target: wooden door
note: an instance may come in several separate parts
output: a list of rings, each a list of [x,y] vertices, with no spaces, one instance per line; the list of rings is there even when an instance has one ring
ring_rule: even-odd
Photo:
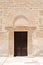
[[[14,56],[27,56],[27,32],[19,32],[21,31],[17,32],[18,31],[14,32]]]

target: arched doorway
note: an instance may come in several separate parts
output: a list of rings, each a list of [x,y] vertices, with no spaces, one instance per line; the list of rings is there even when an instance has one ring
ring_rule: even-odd
[[[27,18],[26,20],[25,17],[17,17],[16,20],[15,24],[14,22],[14,27],[19,28],[19,30],[18,28],[15,32],[14,30],[14,56],[27,56],[27,44],[28,38],[27,40],[28,31],[25,30],[24,32],[22,28],[22,31],[21,29],[22,27],[26,26],[24,27],[28,26]],[[20,28],[20,27],[21,27],[21,28]]]
[[[24,46],[26,46],[25,48],[27,49],[25,50],[26,52],[24,52],[25,55],[22,55],[22,53],[19,52],[21,55],[19,55],[19,56],[26,56],[26,55],[28,56],[32,54],[32,34],[34,30],[36,29],[36,27],[30,26],[28,25],[28,21],[27,18],[25,19],[25,17],[20,17],[20,18],[19,17],[15,20],[15,23],[13,23],[13,27],[6,27],[7,30],[8,30],[9,33],[9,54],[10,56],[15,56],[15,48],[14,47],[15,47],[15,41],[14,40],[15,40],[15,37],[14,36],[15,36],[15,32],[19,32],[20,33],[21,32],[21,34],[22,34],[23,31],[23,35],[21,35],[21,39],[23,35],[25,36],[25,38],[27,40],[27,42],[25,40],[26,44]],[[21,52],[23,52],[22,50]],[[17,54],[16,56],[18,56]],[[22,22],[24,22],[22,23]],[[29,32],[27,33],[27,32]],[[26,34],[24,35],[24,34]],[[23,47],[22,48],[23,49]],[[17,34],[16,35],[17,35]],[[25,36],[26,35],[26,36]],[[20,39],[19,39],[20,40]],[[23,42],[22,43],[23,43]],[[23,46],[23,45],[22,46]]]

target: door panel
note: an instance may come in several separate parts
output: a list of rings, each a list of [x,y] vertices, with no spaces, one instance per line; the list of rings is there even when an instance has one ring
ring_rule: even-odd
[[[21,31],[17,32],[18,31],[14,32],[14,56],[27,56],[27,32],[19,32]]]

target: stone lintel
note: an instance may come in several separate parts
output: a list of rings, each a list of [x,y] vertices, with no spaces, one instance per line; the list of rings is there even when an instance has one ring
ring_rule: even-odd
[[[5,27],[5,29],[9,31],[13,31],[16,30],[14,31],[19,30],[26,30],[33,31],[37,28],[34,26],[35,27],[31,26],[30,27],[28,26],[18,26],[14,27]]]

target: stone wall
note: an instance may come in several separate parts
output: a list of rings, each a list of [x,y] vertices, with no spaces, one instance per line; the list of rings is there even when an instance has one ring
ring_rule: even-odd
[[[20,19],[20,17],[22,18],[22,17],[25,17],[27,19],[28,22],[28,26],[35,26],[36,27],[36,30],[34,31],[35,32],[35,34],[33,33],[33,43],[35,45],[35,47],[38,45],[40,48],[43,49],[42,46],[43,46],[42,42],[43,43],[43,40],[41,40],[41,39],[43,39],[43,1],[42,0],[0,0],[0,56],[8,56],[9,55],[9,32],[6,30],[6,27],[13,27],[15,24],[14,24],[17,18],[19,18]],[[40,44],[41,44],[41,47],[40,47]],[[39,41],[41,42],[39,43]],[[25,23],[24,23],[25,26]],[[41,29],[41,32],[40,32]],[[22,22],[20,21],[20,22]],[[35,41],[35,40],[37,40]],[[35,43],[35,42],[37,42]],[[22,21],[23,22],[23,21]],[[18,24],[19,24],[19,23]],[[40,33],[39,32],[40,32]],[[39,34],[38,34],[39,33]],[[36,37],[35,36],[36,36]],[[35,37],[35,38],[34,38]],[[40,38],[41,38],[41,39]],[[39,40],[40,39],[40,40]]]
[[[9,50],[8,38],[8,33],[6,32],[0,32],[0,56],[8,56],[9,52],[9,51],[8,48]]]

